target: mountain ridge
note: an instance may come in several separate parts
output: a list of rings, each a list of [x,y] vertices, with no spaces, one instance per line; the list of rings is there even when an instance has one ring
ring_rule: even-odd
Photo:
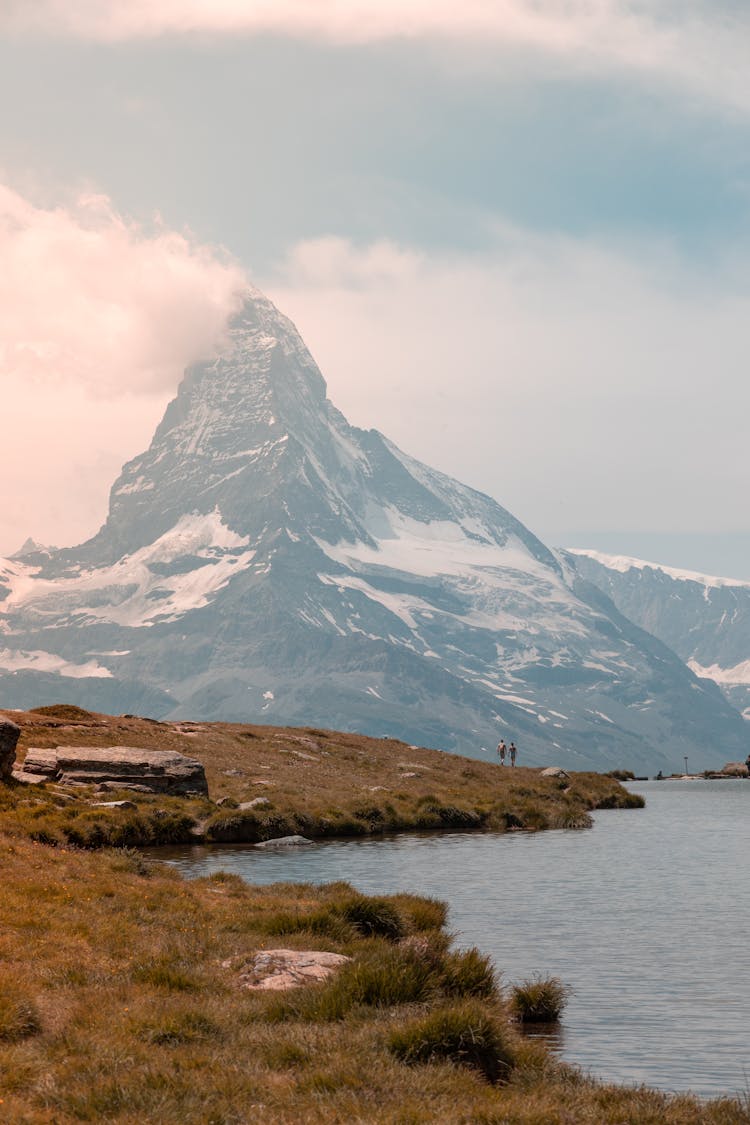
[[[710,679],[718,685],[728,699],[746,718],[750,718],[750,581],[708,575],[623,556],[610,556],[598,551],[571,549],[564,554],[573,556],[578,570],[607,594],[622,612],[672,648],[700,678]]]

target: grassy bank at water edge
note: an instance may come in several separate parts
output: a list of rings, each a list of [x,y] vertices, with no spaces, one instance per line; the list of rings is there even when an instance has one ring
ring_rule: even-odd
[[[53,848],[0,832],[0,1113],[4,1125],[73,1125],[80,1122],[113,1122],[119,1125],[240,1125],[255,1120],[277,1125],[418,1125],[437,1122],[453,1125],[748,1125],[748,1107],[735,1099],[711,1103],[644,1090],[603,1085],[554,1060],[544,1048],[522,1037],[489,962],[476,950],[453,952],[443,927],[445,911],[439,902],[408,895],[369,900],[346,885],[252,887],[227,874],[186,883],[171,869],[126,850]],[[279,993],[245,989],[258,953],[272,949],[328,951],[350,959],[326,982]]]
[[[0,712],[20,726],[19,762],[29,747],[126,745],[155,750],[175,750],[199,760],[205,767],[211,799],[176,798],[124,792],[108,794],[107,799],[127,797],[137,808],[112,810],[93,807],[102,798],[85,789],[60,790],[59,786],[0,786],[0,827],[45,843],[70,844],[81,847],[130,846],[193,842],[254,842],[296,833],[312,838],[356,836],[429,829],[508,831],[588,827],[592,809],[640,807],[643,799],[625,790],[616,779],[593,773],[572,773],[568,779],[541,777],[538,769],[504,767],[387,739],[316,729],[266,727],[246,724],[161,722],[130,716],[112,717],[62,705],[25,712]],[[253,810],[238,807],[258,798],[263,799]]]

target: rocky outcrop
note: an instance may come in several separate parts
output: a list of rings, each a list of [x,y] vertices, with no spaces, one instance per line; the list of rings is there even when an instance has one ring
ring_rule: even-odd
[[[173,751],[158,751],[122,746],[104,747],[66,746],[54,748],[29,748],[22,767],[13,774],[18,780],[31,782],[48,781],[71,785],[91,785],[106,789],[123,789],[179,795],[192,794],[207,795],[208,791],[204,768],[200,762]]]
[[[11,778],[16,755],[16,748],[20,734],[20,728],[10,720],[0,719],[0,781],[7,781]]]
[[[324,981],[352,958],[330,952],[278,949],[260,951],[247,963],[243,965],[239,974],[239,986],[252,990],[280,991]],[[234,960],[223,962],[223,968],[234,968]]]
[[[732,777],[747,777],[749,772],[746,764],[741,762],[729,762],[719,772],[719,776]]]

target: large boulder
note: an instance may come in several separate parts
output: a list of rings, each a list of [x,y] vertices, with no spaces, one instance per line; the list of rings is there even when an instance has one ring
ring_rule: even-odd
[[[120,789],[181,795],[188,794],[207,795],[208,791],[204,769],[201,763],[174,751],[160,751],[121,746],[107,747],[65,746],[54,748],[29,748],[21,769],[14,773],[18,780],[33,782],[44,780],[63,784],[90,785],[113,789]]]
[[[7,781],[11,778],[16,755],[16,748],[21,731],[17,725],[9,720],[2,718],[0,722],[0,781]]]

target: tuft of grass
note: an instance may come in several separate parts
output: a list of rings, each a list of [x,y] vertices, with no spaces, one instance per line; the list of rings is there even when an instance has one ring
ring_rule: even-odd
[[[132,970],[132,978],[135,982],[148,985],[169,991],[186,992],[199,989],[200,983],[195,973],[186,968],[178,957],[165,954],[136,963]]]
[[[0,990],[0,1041],[6,1043],[12,1043],[32,1037],[41,1031],[41,1020],[35,1004],[18,990],[10,986],[2,986]]]
[[[446,994],[457,997],[474,997],[491,998],[497,995],[497,983],[491,959],[476,948],[471,948],[465,951],[450,953],[444,959],[441,984]]]
[[[341,1021],[355,1008],[383,1009],[396,1006],[424,1002],[436,991],[437,983],[432,964],[411,947],[376,944],[360,958],[345,966],[321,988],[311,988],[270,1003],[265,1015],[273,1021],[306,1020],[317,1022]]]
[[[445,926],[448,912],[444,902],[431,898],[402,893],[392,897],[407,926],[413,931],[420,932],[441,930]]]
[[[391,941],[399,941],[405,934],[405,926],[402,918],[395,906],[385,898],[356,895],[342,905],[340,909],[344,919],[362,936],[377,936],[384,937]]]
[[[111,859],[111,870],[116,873],[130,873],[145,878],[152,876],[154,866],[153,862],[136,849],[127,847],[105,849],[104,855]]]
[[[516,1019],[523,1023],[550,1023],[558,1020],[565,1005],[570,990],[558,977],[548,977],[536,976],[512,987],[511,1010]]]
[[[507,1080],[514,1068],[514,1056],[508,1031],[481,1005],[469,1001],[459,1006],[439,1009],[425,1016],[412,1021],[392,1032],[388,1039],[388,1049],[400,1061],[411,1065],[440,1062],[448,1062],[478,1070],[492,1084]]]
[[[181,1012],[159,1016],[154,1019],[133,1023],[132,1029],[137,1038],[146,1043],[156,1045],[175,1046],[219,1039],[223,1034],[216,1023],[199,1010],[189,1010]]]
[[[271,936],[277,936],[304,933],[327,937],[343,943],[350,941],[357,936],[357,931],[335,907],[327,906],[316,910],[306,912],[296,911],[285,911],[272,914],[263,920],[261,924],[265,933]]]

